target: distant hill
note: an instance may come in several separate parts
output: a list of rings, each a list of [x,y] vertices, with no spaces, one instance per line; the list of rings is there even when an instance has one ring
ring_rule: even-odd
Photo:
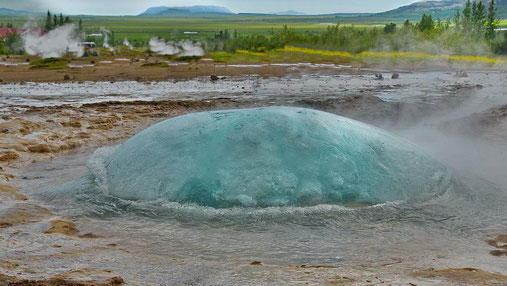
[[[5,8],[0,8],[0,15],[24,15],[33,14],[30,12],[16,10],[13,10]]]
[[[288,10],[290,11],[279,12],[273,13],[271,14],[282,16],[299,16],[306,15],[308,14],[292,10]]]
[[[162,6],[158,7],[151,7],[138,16],[181,16],[197,14],[233,14],[233,12],[225,7],[217,6],[200,6],[178,7],[171,7]]]
[[[467,0],[442,0],[440,1],[430,1],[416,2],[412,4],[400,7],[399,8],[370,16],[374,18],[390,19],[394,21],[401,21],[407,19],[412,21],[420,19],[423,14],[431,14],[434,19],[440,18],[440,19],[444,20],[448,18],[452,18],[455,14],[457,10],[462,10],[466,1]],[[498,18],[507,18],[507,0],[497,0],[496,4],[498,8]],[[482,0],[486,7],[489,0]]]

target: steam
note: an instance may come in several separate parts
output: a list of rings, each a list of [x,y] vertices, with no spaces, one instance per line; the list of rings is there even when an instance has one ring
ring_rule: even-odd
[[[392,131],[416,143],[433,156],[441,160],[454,169],[465,174],[473,174],[507,189],[507,178],[505,174],[507,158],[505,139],[506,119],[500,115],[502,110],[507,107],[507,98],[504,97],[506,84],[498,80],[504,77],[504,73],[491,75],[483,72],[470,72],[470,77],[465,80],[454,80],[449,82],[464,88],[459,88],[456,96],[463,99],[457,102],[443,99],[439,102],[440,108],[435,110],[431,108],[424,110],[419,109],[418,104],[405,104],[400,106],[397,124],[388,128]],[[406,123],[419,112],[421,119],[413,123]],[[470,89],[470,85],[480,84],[486,86],[482,89]],[[383,122],[375,122],[376,125],[385,126]],[[442,78],[449,76],[442,72]],[[466,82],[471,82],[467,89]]]
[[[80,42],[79,36],[75,32],[76,30],[74,24],[67,24],[57,28],[42,36],[32,32],[23,33],[22,37],[23,47],[27,54],[32,55],[37,55],[44,58],[55,57],[61,57],[67,53],[71,53],[78,57],[84,56],[84,49]]]
[[[133,49],[133,47],[130,43],[127,38],[125,38],[123,44],[125,46],[129,48],[129,49]]]
[[[389,52],[393,51],[406,52],[418,52],[439,55],[449,55],[453,54],[458,55],[482,56],[491,54],[491,50],[485,42],[476,40],[472,37],[466,35],[462,35],[461,33],[451,29],[438,34],[431,40],[421,38],[419,34],[415,33],[412,29],[407,29],[401,28],[398,32],[398,36],[380,38],[377,42],[373,51],[382,51]]]
[[[103,43],[103,47],[109,49],[111,52],[113,49],[109,43],[109,41],[111,33],[110,31],[102,27],[100,30],[104,38]]]
[[[152,38],[149,43],[150,49],[158,54],[163,55],[167,55],[190,56],[204,56],[204,51],[200,44],[196,44],[191,41],[170,42],[166,42],[162,39],[156,38]]]

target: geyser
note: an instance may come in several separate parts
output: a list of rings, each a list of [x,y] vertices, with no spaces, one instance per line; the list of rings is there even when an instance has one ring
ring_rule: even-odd
[[[453,177],[450,171],[410,143],[374,127],[349,119],[328,113],[307,109],[287,107],[271,107],[265,108],[207,112],[186,115],[167,120],[151,127],[121,145],[106,161],[109,194],[125,199],[134,200],[164,200],[221,208],[235,207],[306,206],[321,204],[376,204],[391,201],[420,201],[430,199],[443,193],[452,185]]]

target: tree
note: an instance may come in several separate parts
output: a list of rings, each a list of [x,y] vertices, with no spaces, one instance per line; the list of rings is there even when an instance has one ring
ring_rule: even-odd
[[[486,22],[487,16],[486,12],[486,8],[482,1],[482,0],[478,1],[480,2],[474,2],[472,8],[472,20],[474,32],[481,34],[483,33]]]
[[[20,53],[22,47],[21,40],[21,36],[16,33],[8,33],[5,39],[4,40],[5,44],[9,50],[9,53],[13,54],[17,54]]]
[[[384,33],[387,34],[394,34],[396,31],[396,24],[394,23],[389,23],[391,24],[386,24],[386,26],[384,28]]]
[[[437,21],[435,22],[435,26],[438,31],[442,31],[444,28],[443,22],[442,22],[440,18],[437,18]]]
[[[3,41],[0,41],[0,54],[3,55],[8,54],[7,48],[6,47]]]
[[[455,25],[455,29],[458,30],[460,29],[460,24],[461,26],[462,19],[461,15],[460,10],[457,10],[455,15],[453,19],[453,21]]]
[[[434,29],[434,22],[431,15],[427,14],[423,14],[423,15],[420,22],[419,22],[417,26],[420,31],[429,31]]]
[[[79,19],[79,21],[78,28],[81,33],[83,31],[82,20],[83,19]]]
[[[46,22],[45,27],[45,29],[48,31],[52,30],[52,16],[49,10],[48,9]]]
[[[3,28],[4,26],[4,24],[2,23],[0,23],[0,28]]]
[[[488,40],[493,40],[496,36],[496,29],[498,26],[499,22],[496,18],[497,9],[496,6],[495,0],[491,0],[489,4],[487,17],[486,22],[486,35],[485,35]]]
[[[67,24],[72,23],[72,22],[68,16],[66,17],[65,18],[65,19],[64,23]]]
[[[60,13],[59,20],[59,26],[63,26],[64,24],[64,18],[62,13]]]
[[[58,19],[56,14],[55,13],[53,20],[53,28],[56,28],[58,25]]]
[[[466,32],[470,32],[471,27],[471,23],[472,9],[470,0],[467,0],[467,1],[463,10],[462,15],[462,22],[463,30]]]
[[[444,24],[445,31],[446,30],[448,30],[450,28],[451,24],[451,19],[449,18],[448,17]]]

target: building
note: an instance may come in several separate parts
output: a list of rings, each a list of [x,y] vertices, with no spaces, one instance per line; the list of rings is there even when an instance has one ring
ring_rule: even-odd
[[[42,28],[0,28],[0,38],[8,36],[10,34],[16,34],[21,35],[29,31],[36,34],[40,36],[42,36],[46,34],[46,30]]]

